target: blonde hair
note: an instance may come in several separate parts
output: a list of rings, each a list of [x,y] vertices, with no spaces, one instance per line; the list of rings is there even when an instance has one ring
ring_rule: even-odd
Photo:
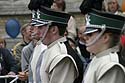
[[[103,2],[103,6],[104,8],[103,9],[108,12],[109,12],[108,7],[108,3],[112,1],[113,0],[104,0]],[[120,4],[119,6],[118,0],[115,0],[117,4],[117,10],[120,11],[121,11]]]
[[[30,23],[27,23],[23,25],[20,30],[22,35],[23,35],[24,30],[25,31],[28,26],[30,26]]]

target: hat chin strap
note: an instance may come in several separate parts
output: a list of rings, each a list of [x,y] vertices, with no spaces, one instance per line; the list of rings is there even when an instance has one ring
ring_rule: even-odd
[[[47,25],[47,28],[44,33],[42,38],[40,39],[42,43],[43,41],[44,40],[47,33],[49,29],[49,27],[51,24],[51,23]]]
[[[106,27],[104,26],[101,27],[102,30],[99,35],[97,35],[95,39],[91,42],[87,44],[84,45],[89,46],[90,46],[96,43],[101,36],[102,36],[106,29]]]

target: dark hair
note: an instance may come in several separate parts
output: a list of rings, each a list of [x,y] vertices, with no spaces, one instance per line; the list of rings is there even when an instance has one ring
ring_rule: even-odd
[[[93,8],[97,10],[102,10],[102,6],[103,0],[83,0],[79,8],[81,11],[81,13],[85,15],[86,14],[91,11],[92,7]]]
[[[64,0],[63,1],[62,6],[63,4],[62,11],[65,11],[66,7],[66,4]]]
[[[61,6],[62,9],[60,10],[65,11],[66,7],[66,3],[65,0],[61,0],[63,1],[60,3],[58,3],[58,0],[56,2],[56,0],[52,3],[54,3],[58,6]]]
[[[51,26],[50,24],[50,28],[52,26],[57,26],[59,30],[59,34],[60,36],[64,36],[64,34],[66,30],[67,25],[65,24],[57,23],[53,22]]]
[[[29,2],[28,7],[30,10],[35,10],[35,11],[39,9],[40,9],[41,6],[49,7],[50,8],[53,2],[53,0],[30,0],[30,4]]]
[[[108,34],[110,35],[110,47],[113,47],[119,44],[120,38],[120,34],[112,33]]]
[[[108,33],[110,37],[109,49],[110,48],[111,48],[119,44],[120,40],[120,33],[117,32],[119,31],[114,30],[106,29],[104,33]],[[100,32],[101,32],[101,29],[97,30]]]

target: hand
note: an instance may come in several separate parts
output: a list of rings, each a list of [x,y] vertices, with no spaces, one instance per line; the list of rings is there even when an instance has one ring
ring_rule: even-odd
[[[28,72],[26,72],[22,71],[24,72],[19,72],[19,74],[18,75],[20,80],[24,81],[28,79]]]
[[[15,75],[17,74],[11,71],[7,74],[10,75]]]

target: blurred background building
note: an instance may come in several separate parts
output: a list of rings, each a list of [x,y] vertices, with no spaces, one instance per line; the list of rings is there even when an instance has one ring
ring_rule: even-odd
[[[0,37],[4,37],[6,39],[7,43],[7,48],[12,48],[14,44],[18,42],[19,40],[20,42],[21,36],[22,35],[19,35],[15,38],[14,39],[8,36],[5,30],[5,25],[7,21],[7,20],[11,19],[15,18],[14,19],[18,20],[21,26],[26,23],[30,21],[31,19],[31,11],[28,10],[27,6],[30,0],[0,0]],[[81,3],[84,0],[65,0],[66,2],[66,11],[74,16],[76,20],[77,26],[78,27],[84,23],[84,17],[80,12],[79,7]],[[120,5],[122,2],[122,0],[119,0]]]

